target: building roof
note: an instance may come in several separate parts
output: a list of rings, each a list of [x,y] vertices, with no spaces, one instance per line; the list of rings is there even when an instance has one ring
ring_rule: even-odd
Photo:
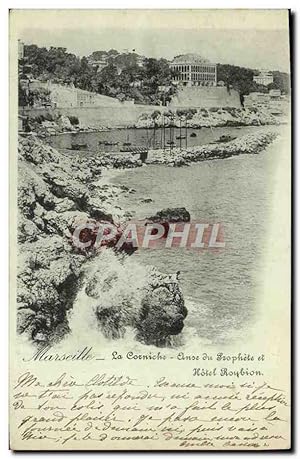
[[[264,69],[262,69],[260,70],[258,75],[254,75],[257,77],[266,76],[273,76],[272,72],[268,70]]]
[[[210,62],[209,60],[204,58],[197,54],[189,53],[187,54],[186,54],[175,56],[171,64],[209,64]]]

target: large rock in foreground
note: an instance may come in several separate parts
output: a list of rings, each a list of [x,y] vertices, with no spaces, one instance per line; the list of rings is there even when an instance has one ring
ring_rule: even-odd
[[[184,326],[184,320],[187,315],[187,310],[184,304],[183,296],[178,284],[173,276],[169,276],[155,288],[150,290],[145,296],[142,301],[142,309],[136,325],[138,331],[137,338],[147,344],[154,344],[158,346],[163,346],[167,344],[169,339],[172,335],[176,335],[180,333]]]
[[[123,338],[128,327],[132,329],[137,340],[147,345],[166,346],[171,336],[179,334],[182,330],[184,325],[184,320],[187,315],[187,311],[177,275],[162,274],[155,268],[140,266],[131,259],[114,255],[110,249],[100,255],[98,265],[92,276],[88,276],[85,288],[86,295],[90,297],[99,328],[106,337],[114,339]]]

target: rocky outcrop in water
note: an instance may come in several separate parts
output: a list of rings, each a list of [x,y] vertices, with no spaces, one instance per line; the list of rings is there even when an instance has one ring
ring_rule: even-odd
[[[171,223],[184,222],[189,222],[191,218],[190,213],[184,207],[182,208],[169,208],[159,211],[153,216],[147,219],[151,221],[157,223],[167,222]]]
[[[146,225],[153,223],[157,223],[161,224],[164,228],[164,232],[163,237],[166,238],[168,234],[170,226],[170,223],[181,223],[190,222],[191,217],[189,212],[184,208],[168,208],[157,212],[154,216],[149,217],[145,222]],[[151,234],[155,234],[155,230],[154,228]]]
[[[137,339],[145,344],[150,344],[158,346],[166,346],[171,336],[179,334],[183,327],[187,311],[184,305],[184,299],[178,283],[177,275],[161,274],[156,268],[151,268],[138,265],[128,259],[121,262],[119,257],[107,252],[102,255],[102,265],[95,271],[86,284],[85,289],[87,296],[93,299],[92,307],[95,311],[98,321],[98,327],[107,337],[115,339],[124,337],[127,326],[132,329]]]
[[[158,276],[153,279],[147,292],[142,300],[142,306],[136,326],[138,339],[146,344],[154,344],[158,346],[163,346],[167,344],[170,337],[179,334],[182,330],[184,326],[184,320],[187,315],[187,309],[184,305],[184,300],[176,278],[175,279],[170,276],[158,277]]]

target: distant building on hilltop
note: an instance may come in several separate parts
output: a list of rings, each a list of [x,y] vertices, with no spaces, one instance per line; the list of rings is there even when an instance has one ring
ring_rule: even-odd
[[[264,70],[262,70],[259,75],[255,75],[252,80],[258,84],[260,84],[266,86],[272,83],[273,83],[273,75],[271,72]]]
[[[138,55],[136,59],[137,65],[137,66],[142,67],[144,66],[145,57],[140,55]]]
[[[88,61],[89,64],[93,67],[97,68],[97,72],[101,72],[108,64],[107,60],[107,56],[104,52],[98,59],[95,59],[91,56],[89,56]]]
[[[88,58],[88,62],[92,67],[97,68],[97,72],[100,72],[106,67],[110,64],[112,64],[116,66],[118,70],[119,75],[125,67],[124,62],[118,60],[123,57],[126,53],[127,56],[134,54],[127,51],[129,50],[124,50],[123,54],[118,52],[109,55],[106,51],[100,52],[101,51],[91,54]],[[138,67],[144,67],[145,56],[135,54],[135,62]]]
[[[93,66],[91,67],[95,67],[97,68],[97,72],[101,72],[105,67],[107,67],[108,64],[106,60],[102,59],[104,60],[97,60],[88,62]]]
[[[178,84],[182,84],[185,86],[217,86],[217,68],[216,64],[211,63],[207,60],[196,54],[186,54],[182,55],[176,56],[170,64],[170,68],[174,73],[173,80]]]

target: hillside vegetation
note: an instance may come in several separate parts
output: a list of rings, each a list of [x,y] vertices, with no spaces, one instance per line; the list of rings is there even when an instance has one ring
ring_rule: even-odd
[[[33,44],[24,46],[24,58],[19,63],[19,74],[21,79],[33,78],[67,84],[73,83],[75,87],[124,100],[134,99],[135,103],[148,104],[166,104],[177,90],[172,84],[172,73],[166,59],[143,58],[142,65],[138,66],[138,61],[142,57],[134,52],[126,53],[119,53],[115,50],[105,51],[95,51],[90,56],[81,58],[69,52],[64,47],[41,47]],[[253,80],[253,75],[258,71],[237,66],[218,64],[217,69],[218,81],[223,81],[226,86],[231,86],[239,91],[241,97],[253,91],[267,91],[272,88],[277,88],[289,93],[289,75],[278,71],[273,71],[274,83],[268,87],[257,85]],[[21,105],[30,105],[34,95],[27,95],[27,100],[21,88],[19,94]],[[96,66],[91,65],[91,60],[103,59],[103,55],[108,65],[100,71]]]

